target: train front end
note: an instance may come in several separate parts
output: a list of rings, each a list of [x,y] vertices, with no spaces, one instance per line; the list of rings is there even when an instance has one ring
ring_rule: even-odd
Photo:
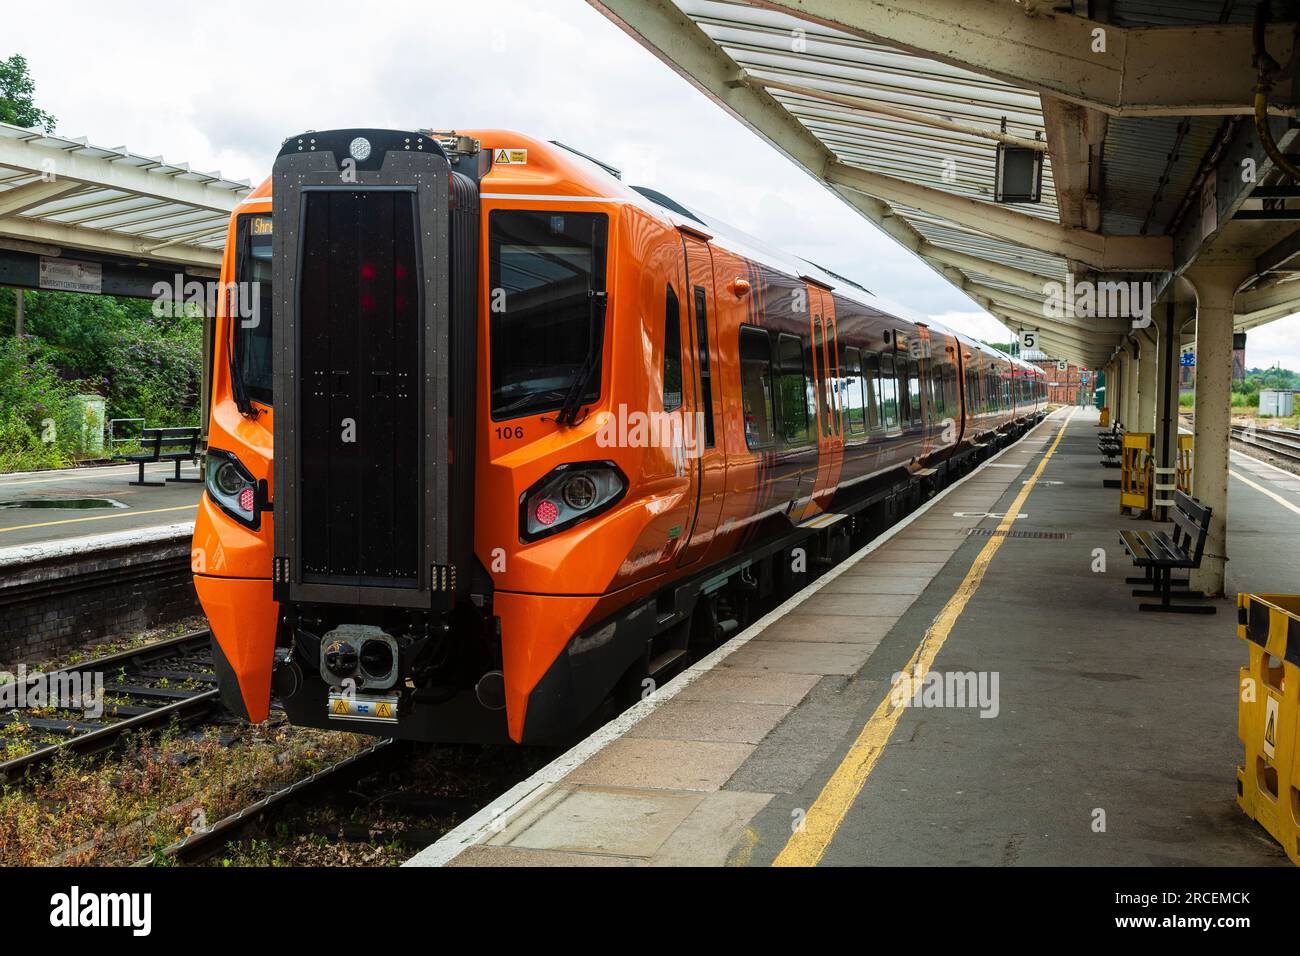
[[[472,535],[479,218],[478,181],[487,167],[474,142],[425,132],[355,129],[305,133],[284,141],[272,174],[269,268],[271,321],[256,344],[227,300],[230,365],[224,402],[214,402],[208,488],[196,533],[196,552],[221,554],[195,571],[198,591],[213,628],[215,655],[223,698],[236,712],[260,721],[274,695],[295,724],[424,739],[506,739],[499,645],[481,592],[492,586],[474,559]],[[260,401],[253,400],[245,372],[254,346],[272,373]],[[241,535],[264,545],[236,577],[224,552]]]

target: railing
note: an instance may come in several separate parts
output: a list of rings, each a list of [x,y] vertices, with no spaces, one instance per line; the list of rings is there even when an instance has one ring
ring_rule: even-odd
[[[108,422],[107,450],[109,458],[116,454],[119,445],[138,445],[145,426],[145,418],[129,418],[127,419],[113,419]],[[135,435],[128,437],[121,437],[116,434],[116,426],[129,423],[138,423],[139,427]]]

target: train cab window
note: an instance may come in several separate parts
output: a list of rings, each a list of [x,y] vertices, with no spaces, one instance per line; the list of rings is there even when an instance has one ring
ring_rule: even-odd
[[[897,385],[896,372],[893,356],[887,354],[880,356],[880,404],[881,414],[884,425],[887,429],[897,429],[900,419],[899,398]]]
[[[232,303],[238,306],[237,313],[241,318],[232,327],[231,345],[234,368],[250,398],[267,405],[272,404],[272,219],[268,214],[239,216],[236,231],[236,285],[239,295]]]
[[[878,353],[868,352],[862,357],[862,368],[863,376],[862,381],[866,407],[867,428],[874,431],[881,427],[881,417],[882,401],[880,391],[880,357]]]
[[[698,364],[701,384],[700,397],[704,422],[704,447],[711,448],[715,446],[715,436],[714,413],[712,398],[706,290],[700,286],[695,286],[693,290],[693,298],[696,322],[696,341],[698,353]]]
[[[776,412],[784,444],[795,445],[806,443],[809,439],[810,406],[812,401],[812,388],[805,361],[803,344],[798,337],[782,333],[778,336],[777,367]]]
[[[743,325],[740,332],[740,365],[745,438],[747,447],[753,449],[772,445],[775,441],[773,406],[774,397],[770,339],[767,331]]]
[[[861,351],[857,348],[845,347],[841,365],[840,394],[848,431],[852,434],[862,434],[866,429],[866,403],[864,399]]]
[[[671,411],[681,407],[683,399],[682,364],[680,316],[679,301],[671,285],[668,285],[666,298],[663,376],[663,406],[665,411]]]
[[[516,417],[560,408],[577,381],[587,380],[580,401],[594,401],[600,394],[603,298],[592,293],[604,293],[608,219],[604,214],[499,209],[490,214],[489,239],[491,412],[493,419]]]

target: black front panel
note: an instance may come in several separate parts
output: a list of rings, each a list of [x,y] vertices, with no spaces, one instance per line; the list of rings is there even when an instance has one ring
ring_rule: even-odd
[[[451,416],[473,399],[473,374],[452,375],[451,234],[450,162],[437,141],[418,131],[351,129],[307,133],[285,140],[274,166],[274,525],[276,556],[273,565],[274,594],[281,603],[445,610],[453,606],[459,569],[470,566],[467,545],[452,536]],[[473,462],[472,429],[462,429],[455,459]],[[463,203],[473,211],[478,200],[472,188]],[[472,293],[460,311],[473,320]]]
[[[305,191],[303,198],[300,303],[301,389],[301,561],[305,582],[415,587],[419,577],[419,499],[421,340],[417,219],[414,190],[375,188],[371,189]]]

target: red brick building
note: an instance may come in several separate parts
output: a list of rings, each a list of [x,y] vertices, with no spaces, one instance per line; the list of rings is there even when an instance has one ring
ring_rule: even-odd
[[[1079,403],[1081,390],[1088,392],[1095,386],[1096,376],[1095,371],[1083,369],[1071,363],[1065,363],[1064,370],[1060,367],[1062,363],[1044,353],[1036,351],[1022,354],[1022,358],[1043,370],[1046,376],[1048,387],[1048,401],[1052,403],[1071,405]],[[1088,376],[1085,383],[1085,371]]]

